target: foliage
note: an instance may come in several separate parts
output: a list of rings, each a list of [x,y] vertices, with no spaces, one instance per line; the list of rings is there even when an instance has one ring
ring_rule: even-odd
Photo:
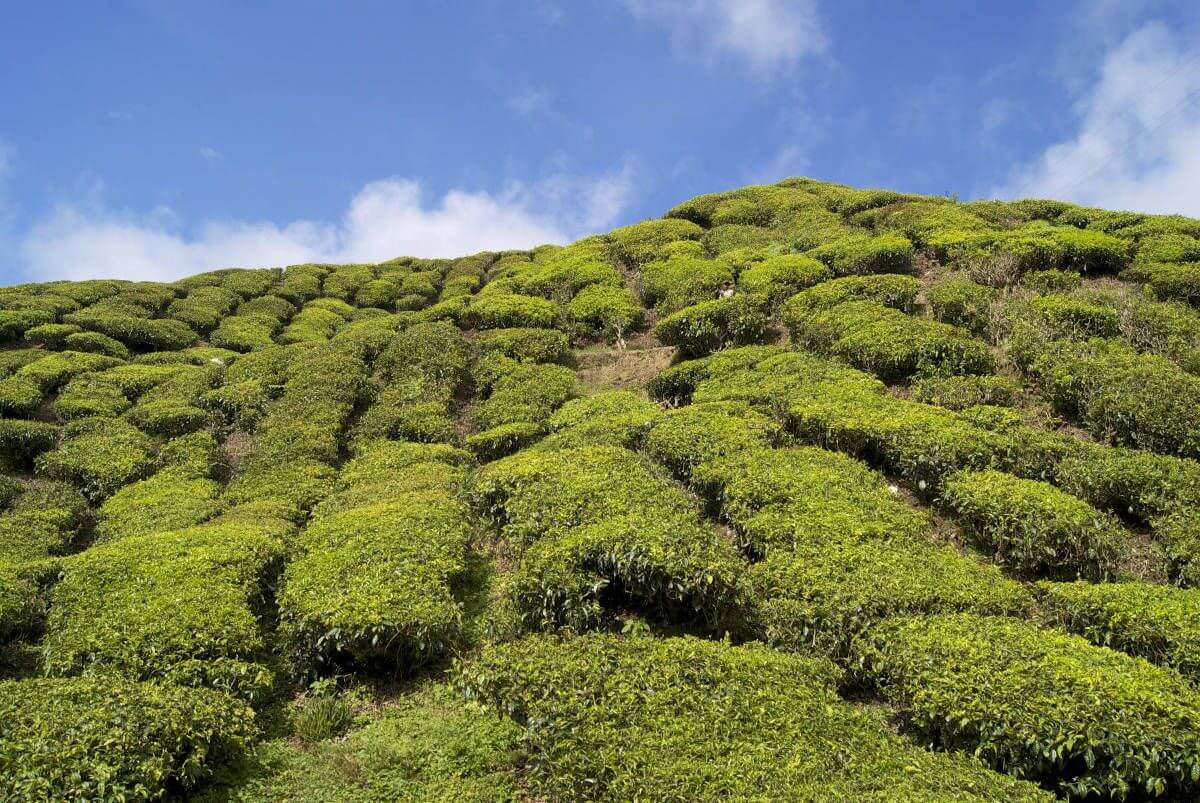
[[[655,335],[662,343],[677,347],[685,356],[701,356],[726,347],[756,342],[765,336],[769,322],[762,300],[754,296],[738,294],[732,297],[709,300],[681,309],[662,319],[654,328]]]

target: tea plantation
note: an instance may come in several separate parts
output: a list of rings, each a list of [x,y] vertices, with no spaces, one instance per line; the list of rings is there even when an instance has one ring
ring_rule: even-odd
[[[796,179],[694,198],[653,219],[561,247],[371,264],[218,270],[169,283],[96,280],[0,288],[0,800],[385,801],[988,801],[1200,799],[1200,219],[1086,208],[1049,200],[964,202]]]

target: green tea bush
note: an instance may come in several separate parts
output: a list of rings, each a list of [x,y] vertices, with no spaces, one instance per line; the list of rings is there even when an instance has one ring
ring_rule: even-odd
[[[653,262],[643,266],[640,279],[642,296],[646,305],[658,308],[660,312],[669,313],[690,305],[713,299],[723,284],[734,279],[733,273],[729,266],[719,261],[689,257],[676,257],[667,260]]]
[[[786,299],[804,289],[833,278],[833,274],[830,268],[810,257],[798,254],[788,254],[769,257],[740,272],[738,277],[739,289],[746,293],[761,295],[766,298],[769,307],[776,308]]]
[[[20,377],[8,377],[0,380],[0,411],[3,415],[21,417],[32,413],[40,404],[43,398],[41,388],[31,380]]]
[[[1200,462],[1126,448],[1101,447],[1097,445],[1064,458],[1055,469],[1056,482],[1065,490],[1103,509],[1112,511],[1144,523],[1181,507],[1200,507]]]
[[[487,329],[521,327],[553,328],[558,315],[558,306],[552,302],[538,297],[506,293],[474,296],[463,312],[461,320],[465,326],[477,329]]]
[[[1181,508],[1151,521],[1154,535],[1163,545],[1170,564],[1169,569],[1171,578],[1177,585],[1189,588],[1200,587],[1200,508]]]
[[[186,297],[173,300],[165,311],[167,315],[186,324],[194,330],[202,334],[209,333],[219,325],[222,319],[231,312],[242,300],[240,295],[223,287],[205,286],[192,289]]]
[[[0,338],[11,341],[18,340],[29,330],[41,326],[54,323],[56,315],[48,310],[28,309],[17,310],[7,309],[0,309]]]
[[[490,647],[456,669],[456,683],[470,698],[479,699],[522,726],[531,756],[529,781],[534,795],[548,799],[602,800],[831,799],[874,801],[906,799],[1050,800],[1034,786],[987,771],[974,758],[923,751],[890,732],[880,716],[842,702],[832,690],[838,674],[827,661],[783,654],[759,645],[735,646],[689,638],[623,638],[596,635],[577,638],[534,637]]]
[[[885,380],[905,379],[920,371],[934,369],[955,373],[984,374],[994,370],[994,360],[986,344],[959,328],[924,318],[915,318],[872,301],[846,303],[791,320],[793,337],[805,346],[825,354],[842,358],[854,366],[871,372]]]
[[[843,663],[850,660],[851,641],[882,620],[896,616],[964,612],[1001,615],[1026,615],[1033,607],[1033,598],[1020,583],[1005,577],[998,567],[970,559],[951,547],[899,536],[890,541],[863,541],[843,535],[834,527],[819,541],[799,542],[794,550],[776,549],[749,570],[748,581],[755,599],[754,634],[776,648],[799,651],[815,650]]]
[[[1153,296],[1160,300],[1177,300],[1195,305],[1200,303],[1200,262],[1181,264],[1140,263],[1132,266],[1121,273],[1121,279],[1143,283],[1148,287]]]
[[[471,413],[472,420],[478,429],[490,429],[499,425],[521,422],[540,422],[546,419],[561,405],[576,395],[576,377],[574,371],[564,366],[545,364],[513,363],[509,371],[492,384],[487,398],[475,406]]]
[[[168,530],[177,530],[200,524],[215,515],[220,508],[220,485],[202,472],[197,472],[193,466],[172,466],[161,470],[149,478],[124,486],[106,500],[98,509],[95,531],[98,542]]]
[[[415,372],[389,382],[354,427],[352,435],[355,440],[371,440],[379,438],[394,438],[432,443],[456,441],[457,436],[455,421],[449,411],[453,393],[446,387]]]
[[[684,356],[700,356],[728,347],[756,342],[764,337],[769,325],[769,316],[763,298],[739,294],[731,297],[708,300],[678,310],[659,321],[654,330],[655,336],[665,345],[676,346]]]
[[[957,411],[978,405],[1013,406],[1021,389],[1018,382],[1006,376],[984,375],[951,375],[934,374],[915,377],[911,386],[913,400],[944,407]]]
[[[831,541],[883,542],[892,539],[917,541],[930,529],[929,515],[907,504],[889,488],[883,477],[852,457],[808,446],[782,449],[746,448],[702,463],[691,472],[691,485],[717,505],[722,518],[733,526],[741,548],[755,555],[770,555],[776,550],[790,552]]]
[[[1200,239],[1191,235],[1176,233],[1151,235],[1143,238],[1138,242],[1135,258],[1138,263],[1180,263],[1200,261]]]
[[[66,483],[47,480],[33,480],[23,484],[20,495],[11,502],[9,509],[0,514],[0,563],[16,563],[39,560],[48,556],[64,554],[69,550],[85,517],[87,503],[79,491]]]
[[[827,265],[837,276],[906,273],[912,269],[913,245],[906,237],[895,234],[885,234],[874,236],[851,234],[809,250],[806,254]]]
[[[1055,434],[1024,426],[995,430],[947,409],[864,391],[860,388],[830,389],[819,395],[794,396],[787,404],[787,424],[801,438],[829,448],[874,460],[911,482],[924,498],[933,495],[944,478],[955,470],[993,468],[1029,478],[1051,477],[1056,464],[1067,454],[1069,443]]]
[[[545,429],[542,424],[529,422],[514,422],[496,426],[486,430],[469,435],[465,440],[465,446],[482,462],[492,461],[511,454],[536,442],[544,435]]]
[[[786,237],[779,231],[762,226],[732,223],[713,226],[702,234],[700,239],[707,255],[715,257],[738,249],[775,246],[783,250],[786,245]]]
[[[95,417],[75,420],[63,428],[63,439],[57,449],[45,452],[38,456],[36,463],[38,473],[49,478],[66,480],[76,484],[90,500],[97,501],[110,495],[123,485],[148,473],[152,466],[151,453],[152,444],[149,438],[133,426],[119,419]]]
[[[218,762],[238,757],[257,735],[252,709],[218,692],[108,678],[57,678],[0,681],[0,794],[12,801],[109,799],[135,801],[158,799],[173,791],[194,788]]]
[[[670,410],[657,419],[645,437],[644,448],[650,457],[668,467],[675,477],[686,482],[695,469],[710,461],[748,450],[772,446],[781,438],[780,427],[775,421],[739,402],[713,402],[695,404]]]
[[[1120,332],[1120,316],[1118,310],[1111,306],[1092,302],[1083,298],[1054,294],[1034,298],[1031,303],[1033,307],[1059,336],[1077,339],[1085,339],[1091,337],[1116,337]]]
[[[282,636],[295,650],[298,663],[309,670],[328,662],[380,660],[411,665],[446,650],[459,633],[461,611],[454,597],[454,585],[465,573],[471,526],[466,511],[443,491],[412,493],[320,517],[304,531],[301,541],[302,554],[288,565],[279,596]]]
[[[999,298],[999,291],[992,287],[980,284],[962,276],[952,276],[939,281],[928,289],[926,296],[931,312],[936,319],[944,323],[965,328],[977,334],[984,334],[988,328],[991,306]]]
[[[262,628],[255,613],[262,608],[264,589],[280,566],[284,552],[282,540],[293,529],[288,522],[276,519],[216,521],[199,527],[120,538],[94,546],[64,561],[62,578],[52,589],[42,653],[42,665],[47,675],[118,675],[136,680],[160,679],[192,685],[198,682],[250,698],[263,694],[270,683],[270,673],[260,662],[266,648]]]
[[[344,315],[321,306],[310,303],[290,320],[279,336],[279,342],[284,343],[323,341],[329,340],[346,321],[349,313]]]
[[[374,363],[385,379],[391,380],[416,374],[452,393],[466,380],[470,358],[469,344],[457,328],[446,322],[429,322],[416,324],[394,335]]]
[[[1068,271],[1051,269],[1033,270],[1026,273],[1020,279],[1021,286],[1038,293],[1064,293],[1078,289],[1081,284],[1081,276],[1077,273]]]
[[[1048,631],[1015,619],[957,614],[885,620],[860,645],[861,656],[915,737],[943,749],[970,752],[998,770],[1035,781],[1074,797],[1097,796],[1164,795],[1184,799],[1194,796],[1200,776],[1200,718],[1196,692],[1177,673],[1090,643],[1079,637]]]
[[[562,626],[585,628],[600,625],[607,609],[616,604],[634,604],[658,617],[701,620],[713,627],[731,617],[738,604],[735,580],[742,566],[733,547],[699,522],[695,503],[681,491],[654,475],[635,454],[619,447],[602,446],[577,449],[527,450],[482,467],[469,494],[476,508],[497,527],[521,558],[510,591],[525,627]]]
[[[51,323],[31,328],[25,331],[25,338],[29,343],[53,350],[60,350],[64,348],[66,338],[70,335],[83,331],[79,326],[72,324],[63,324]]]
[[[590,336],[602,337],[608,340],[619,340],[642,324],[645,312],[629,289],[624,287],[595,284],[583,288],[567,303],[567,313],[577,326]]]
[[[996,561],[1020,573],[1062,578],[1080,577],[1103,578],[1111,572],[1126,550],[1128,537],[1115,518],[1044,482],[1019,478],[999,471],[962,471],[947,479],[942,492],[942,502],[962,525],[972,546],[992,554]]]
[[[1139,353],[1116,341],[1094,340],[1084,344],[1059,341],[1045,344],[1028,370],[1059,412],[1079,419],[1081,424],[1096,436],[1110,439],[1116,444],[1190,457],[1200,456],[1200,377],[1186,373],[1166,358]]]
[[[46,393],[52,392],[80,374],[103,370],[120,364],[120,360],[109,356],[71,351],[50,354],[28,363],[16,371],[16,376],[34,382]]]
[[[231,316],[223,319],[218,327],[210,334],[209,339],[213,345],[239,352],[245,352],[268,347],[274,343],[274,335],[280,330],[280,322],[274,318],[266,315],[256,315],[252,314]]]
[[[614,230],[607,235],[607,239],[611,244],[616,258],[634,266],[640,265],[658,258],[663,247],[673,242],[681,240],[698,240],[705,231],[694,223],[684,220],[664,219],[646,221]]]
[[[197,333],[183,322],[175,319],[156,319],[82,311],[64,316],[64,322],[79,325],[84,329],[108,336],[131,348],[155,350],[173,350],[185,348],[196,343]]]
[[[484,330],[478,333],[473,342],[476,352],[481,356],[497,354],[522,362],[547,363],[569,363],[571,359],[570,343],[565,333],[551,329],[526,328]]]
[[[0,557],[0,646],[13,639],[18,639],[34,630],[42,613],[42,607],[35,578],[30,576]],[[3,528],[3,519],[0,517],[0,528]]]
[[[1141,582],[1091,584],[1086,582],[1056,583],[1042,581],[1035,586],[1046,623],[1082,636],[1097,645],[1108,647],[1175,669],[1194,682],[1200,678],[1200,589],[1181,589]]]
[[[651,427],[664,413],[659,406],[643,399],[631,391],[607,391],[567,402],[546,420],[545,426],[553,433],[541,442],[541,448],[575,448],[587,446],[613,445],[631,449],[638,447]]]
[[[823,282],[794,295],[783,304],[782,313],[784,321],[790,328],[796,320],[813,310],[830,308],[849,301],[872,301],[906,312],[911,312],[921,287],[920,280],[915,277],[889,274],[876,274],[867,276],[846,276]]]

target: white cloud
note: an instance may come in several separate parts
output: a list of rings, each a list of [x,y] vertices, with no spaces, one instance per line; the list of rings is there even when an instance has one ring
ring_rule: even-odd
[[[1186,48],[1187,39],[1173,34],[1164,24],[1155,22],[1142,26],[1106,53],[1097,78],[1086,88],[1076,106],[1078,126],[1074,135],[1047,148],[1035,161],[1018,169],[997,194],[1003,197],[1036,196],[1060,198],[1097,206],[1200,215],[1200,75],[1200,50]]]
[[[223,154],[216,149],[210,146],[204,146],[199,149],[199,155],[206,161],[213,162],[218,161],[223,158]]]
[[[509,98],[508,103],[509,107],[518,114],[526,116],[549,109],[549,94],[544,91],[531,88],[527,88]]]
[[[766,73],[794,65],[803,58],[823,54],[828,46],[828,37],[819,18],[816,0],[624,0],[636,18],[660,24],[667,29],[674,45],[679,51],[703,57],[719,53],[743,59],[757,72]],[[697,49],[712,51],[697,53]]]
[[[298,220],[281,226],[270,222],[208,221],[188,231],[168,208],[143,215],[112,211],[104,207],[98,191],[85,198],[61,205],[21,236],[18,251],[23,271],[31,280],[101,277],[168,280],[220,267],[285,265],[303,262],[375,262],[398,256],[456,256],[489,249],[525,248],[547,242],[563,243],[611,224],[628,205],[633,171],[628,167],[610,174],[588,179],[560,176],[534,185],[512,184],[499,194],[455,189],[429,204],[416,180],[394,177],[368,183],[355,195],[339,221]]]

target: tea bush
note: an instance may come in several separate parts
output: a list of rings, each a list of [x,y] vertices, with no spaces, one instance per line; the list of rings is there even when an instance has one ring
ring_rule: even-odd
[[[642,299],[647,306],[653,306],[663,313],[669,313],[691,305],[714,299],[724,283],[733,281],[734,276],[730,267],[723,262],[691,257],[675,257],[645,265],[642,269],[640,279]]]
[[[956,614],[917,618],[898,618],[884,621],[859,643],[862,658],[914,736],[943,749],[971,752],[986,763],[1009,774],[1030,779],[1073,796],[1102,795],[1118,797],[1146,793],[1187,799],[1195,794],[1200,773],[1200,719],[1196,692],[1177,673],[1092,644],[1079,637],[1048,631],[1015,619]]]
[[[218,692],[108,678],[56,678],[0,681],[0,792],[9,800],[89,799],[156,800],[174,790],[193,788],[211,772],[212,766],[239,756],[258,734],[251,709]]]
[[[1003,376],[947,375],[933,374],[915,377],[911,386],[913,400],[956,410],[962,410],[978,405],[1009,406],[1014,404],[1021,390],[1020,384],[1011,378]]]
[[[1057,577],[1101,578],[1109,574],[1126,549],[1126,535],[1115,518],[1044,482],[1019,478],[999,471],[962,471],[949,477],[943,488],[942,501],[963,527],[971,544],[981,550],[992,554],[996,561],[1021,573]]]
[[[646,435],[644,445],[647,455],[667,467],[679,479],[686,482],[696,468],[710,461],[746,450],[771,446],[781,438],[780,427],[775,421],[739,402],[712,402],[695,404],[670,410],[657,419]]]
[[[927,319],[913,317],[870,300],[846,303],[790,320],[792,336],[805,346],[819,352],[842,358],[854,366],[871,372],[885,380],[907,378],[921,370],[938,369],[954,373],[982,374],[994,371],[994,360],[986,345],[961,329]]]
[[[267,645],[256,613],[263,607],[264,587],[270,583],[284,555],[282,539],[291,533],[290,523],[277,519],[217,520],[209,524],[181,530],[127,536],[94,546],[64,561],[63,578],[53,587],[42,650],[42,666],[48,675],[118,675],[135,680],[156,679],[213,686],[251,699],[264,693],[270,682],[269,672],[260,662]]]
[[[831,269],[810,257],[797,254],[787,254],[768,257],[753,264],[738,275],[739,288],[742,292],[764,296],[767,300],[769,308],[776,308],[786,299],[805,289],[834,278]]]
[[[498,354],[522,362],[549,363],[569,363],[571,359],[571,351],[568,338],[565,333],[551,329],[524,328],[486,330],[479,333],[473,341],[474,348],[480,356]]]
[[[57,449],[44,452],[37,458],[36,465],[38,473],[49,478],[66,480],[76,484],[90,500],[97,501],[110,495],[122,486],[147,474],[152,466],[151,453],[152,443],[148,437],[130,424],[115,418],[93,417],[73,421],[63,428],[63,439]]]
[[[967,329],[977,334],[985,334],[989,323],[989,313],[991,306],[999,297],[999,291],[994,288],[977,283],[968,278],[957,276],[950,276],[938,282],[928,289],[926,294],[928,303],[934,317],[941,322]]]
[[[67,553],[84,521],[87,508],[86,500],[75,488],[64,482],[35,479],[21,485],[19,494],[0,515],[0,562],[15,564]]]
[[[663,247],[673,242],[681,240],[698,240],[705,231],[694,223],[684,220],[664,219],[646,221],[610,231],[606,238],[611,244],[615,256],[631,265],[637,266],[658,258]]]
[[[685,356],[702,356],[722,348],[756,342],[764,337],[768,328],[769,320],[763,300],[755,296],[736,295],[732,297],[704,301],[676,311],[661,320],[654,328],[654,334],[664,344],[677,347]]]
[[[627,288],[596,284],[584,287],[567,303],[567,314],[588,335],[612,340],[622,338],[641,325],[644,318],[644,310]]]
[[[567,402],[545,421],[545,426],[553,433],[541,441],[540,448],[571,448],[606,445],[621,446],[628,449],[637,449],[648,431],[663,414],[660,407],[641,398],[631,391],[607,391]]]
[[[1155,297],[1161,300],[1177,300],[1195,305],[1200,303],[1200,261],[1183,264],[1162,264],[1154,263],[1136,264],[1121,273],[1121,279],[1144,283]]]
[[[510,328],[515,327],[553,328],[559,313],[558,306],[552,302],[538,297],[506,293],[495,293],[487,295],[479,295],[472,298],[462,314],[461,319],[465,326],[478,329]]]
[[[837,276],[905,273],[910,271],[914,249],[912,243],[904,237],[896,234],[885,234],[877,236],[849,235],[809,250],[807,254],[831,268]]]
[[[987,771],[970,757],[926,752],[890,733],[879,716],[839,701],[832,690],[837,674],[828,662],[783,654],[758,645],[738,647],[690,638],[657,639],[592,636],[569,639],[540,636],[484,648],[478,657],[458,668],[455,681],[469,697],[483,701],[522,726],[530,756],[532,793],[548,799],[614,800],[727,798],[887,800],[944,797],[959,799],[1044,799],[1036,787]]]
[[[1200,678],[1200,589],[1180,589],[1140,582],[1091,584],[1086,582],[1056,583],[1042,581],[1035,587],[1047,623],[1088,638],[1092,643],[1122,651],[1175,669],[1194,682]]]

